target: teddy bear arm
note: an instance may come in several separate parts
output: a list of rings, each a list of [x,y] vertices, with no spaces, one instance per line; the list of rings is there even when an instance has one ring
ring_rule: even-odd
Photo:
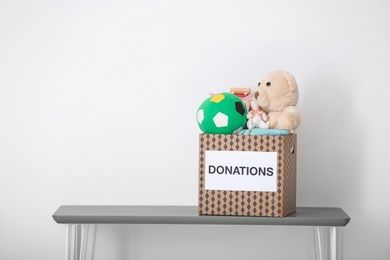
[[[268,114],[269,124],[269,128],[273,129],[274,128],[279,128],[278,124],[280,115],[281,115],[281,112],[271,112],[269,113]]]

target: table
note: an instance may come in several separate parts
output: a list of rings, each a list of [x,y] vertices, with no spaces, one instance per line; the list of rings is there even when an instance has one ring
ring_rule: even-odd
[[[321,207],[297,207],[296,213],[290,215],[283,218],[263,217],[219,216],[199,215],[197,206],[127,206],[71,205],[65,205],[59,207],[52,216],[57,223],[66,225],[66,260],[85,260],[86,256],[89,224],[166,224],[209,225],[268,225],[291,226],[312,226],[314,231],[315,249],[317,260],[338,260],[340,250],[338,235],[340,227],[344,227],[349,223],[350,218],[341,208]]]

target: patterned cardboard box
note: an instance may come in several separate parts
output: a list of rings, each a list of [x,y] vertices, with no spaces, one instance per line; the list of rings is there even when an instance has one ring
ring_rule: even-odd
[[[296,208],[296,167],[297,145],[297,138],[296,134],[292,134],[284,136],[260,136],[238,135],[199,134],[199,181],[198,210],[200,215],[222,215],[284,217],[295,212]],[[238,151],[243,152],[250,151],[260,153],[270,153],[275,155],[275,164],[277,168],[275,171],[274,181],[275,189],[271,191],[255,190],[239,190],[217,189],[207,187],[206,180],[211,183],[211,177],[205,176],[213,173],[213,177],[219,175],[232,175],[232,170],[230,173],[224,172],[224,168],[220,166],[218,174],[216,172],[216,168],[208,165],[207,160],[211,160],[211,153],[217,154],[212,151]],[[239,166],[235,167],[238,175],[256,175],[257,171],[255,167],[252,168]],[[264,180],[267,172],[262,172],[264,177],[258,177],[252,180]],[[272,169],[269,173],[268,175],[273,175]],[[237,153],[234,154],[235,158],[237,158]]]

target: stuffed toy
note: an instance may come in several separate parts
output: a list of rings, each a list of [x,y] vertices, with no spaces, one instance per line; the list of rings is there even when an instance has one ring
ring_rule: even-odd
[[[258,88],[253,95],[259,108],[268,114],[269,124],[269,128],[274,129],[283,129],[288,130],[293,134],[300,125],[300,114],[296,107],[299,98],[299,94],[297,84],[293,75],[285,71],[275,71],[266,74],[258,85]]]
[[[248,109],[247,118],[248,119],[247,123],[247,127],[248,129],[257,128],[268,129],[269,127],[269,123],[268,116],[265,112],[261,110],[255,100],[251,100],[250,105],[250,109]]]

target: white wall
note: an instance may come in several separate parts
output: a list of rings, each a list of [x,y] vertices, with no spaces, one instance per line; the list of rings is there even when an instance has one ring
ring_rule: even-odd
[[[196,109],[210,92],[228,91],[230,87],[249,87],[254,90],[263,75],[271,70],[284,69],[296,76],[301,95],[298,107],[302,114],[302,123],[298,131],[298,205],[342,207],[353,219],[343,231],[343,255],[346,260],[389,259],[390,222],[388,153],[390,144],[387,131],[390,127],[386,106],[390,96],[390,2],[383,0],[361,1],[308,1],[302,0],[250,1],[52,1],[2,0],[0,7],[0,259],[64,259],[64,227],[55,223],[51,216],[58,206],[65,204],[102,204],[197,205],[197,187],[198,129],[195,119]],[[314,259],[311,228],[250,227],[120,227],[110,229],[104,225],[97,228],[95,259],[253,259],[253,254],[259,259]]]

